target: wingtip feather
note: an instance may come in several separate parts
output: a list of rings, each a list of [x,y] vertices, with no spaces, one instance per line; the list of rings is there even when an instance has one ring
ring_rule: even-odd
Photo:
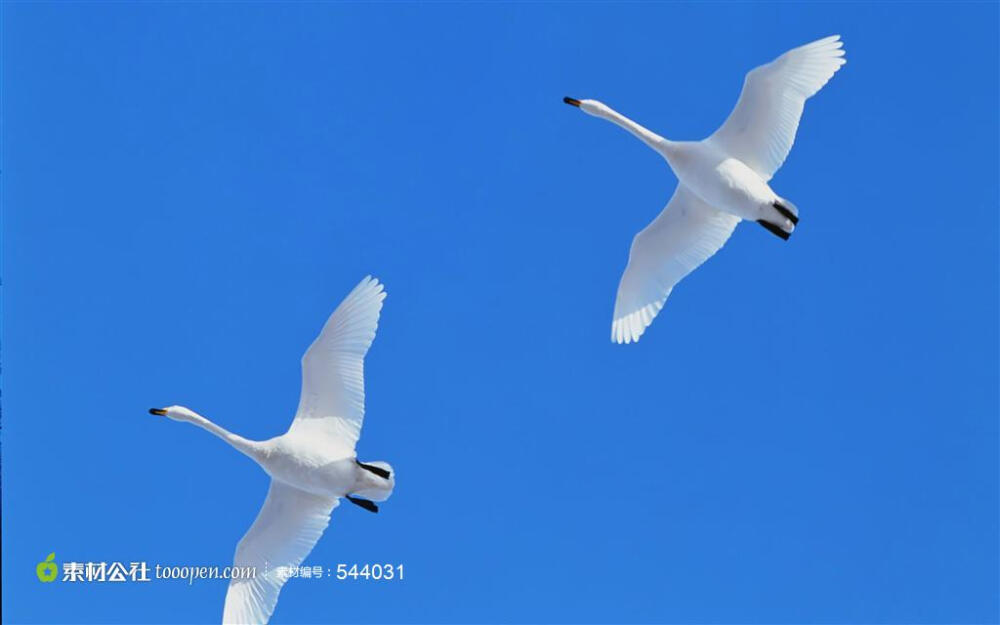
[[[665,300],[648,304],[632,312],[623,315],[616,313],[612,326],[612,342],[619,344],[629,344],[638,341],[662,309]]]

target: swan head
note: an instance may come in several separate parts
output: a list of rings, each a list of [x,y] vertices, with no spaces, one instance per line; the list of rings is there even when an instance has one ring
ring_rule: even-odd
[[[598,101],[586,99],[582,100],[564,96],[563,100],[565,103],[578,108],[589,115],[600,117],[606,117],[611,111],[610,107]]]
[[[197,417],[196,413],[185,407],[175,405],[164,408],[152,408],[148,410],[150,414],[158,416],[164,416],[177,421],[194,421]]]

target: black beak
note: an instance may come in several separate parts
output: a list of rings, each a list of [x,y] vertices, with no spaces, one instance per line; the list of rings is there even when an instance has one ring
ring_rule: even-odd
[[[564,97],[563,100],[565,103],[576,107],[580,107],[581,101],[570,97]]]
[[[164,409],[154,408],[149,409],[149,414],[160,416],[166,416],[168,412]]]

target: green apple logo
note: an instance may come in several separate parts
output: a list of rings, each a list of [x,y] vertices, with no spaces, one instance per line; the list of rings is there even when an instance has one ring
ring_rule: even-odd
[[[46,559],[38,564],[36,568],[36,573],[39,580],[46,583],[54,581],[58,575],[58,569],[57,564],[53,561],[55,557],[55,552],[49,554]]]

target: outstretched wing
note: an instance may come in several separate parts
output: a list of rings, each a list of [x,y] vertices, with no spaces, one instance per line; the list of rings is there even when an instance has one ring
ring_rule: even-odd
[[[318,496],[302,491],[272,479],[267,497],[256,519],[237,547],[234,559],[234,567],[254,567],[255,577],[244,579],[232,579],[228,588],[222,621],[226,624],[266,624],[274,610],[280,591],[287,578],[287,567],[298,567],[310,552],[328,525],[331,512],[340,503],[337,499]]]
[[[298,410],[289,431],[290,434],[323,435],[343,444],[352,452],[359,437],[364,417],[364,358],[375,336],[382,304],[386,295],[382,284],[368,275],[353,289],[328,319],[321,332],[304,355],[302,361],[302,386]]]
[[[637,341],[658,313],[675,285],[688,274],[703,263],[724,245],[741,219],[735,216],[712,208],[684,186],[679,184],[673,196],[659,216],[633,238],[628,264],[619,284],[612,327],[612,340],[617,343],[628,343]]]
[[[780,167],[791,149],[806,99],[815,94],[845,62],[840,35],[834,35],[791,50],[769,63],[756,68],[747,74],[739,100],[724,124],[708,139],[729,154],[747,164],[765,180],[769,180]]]

